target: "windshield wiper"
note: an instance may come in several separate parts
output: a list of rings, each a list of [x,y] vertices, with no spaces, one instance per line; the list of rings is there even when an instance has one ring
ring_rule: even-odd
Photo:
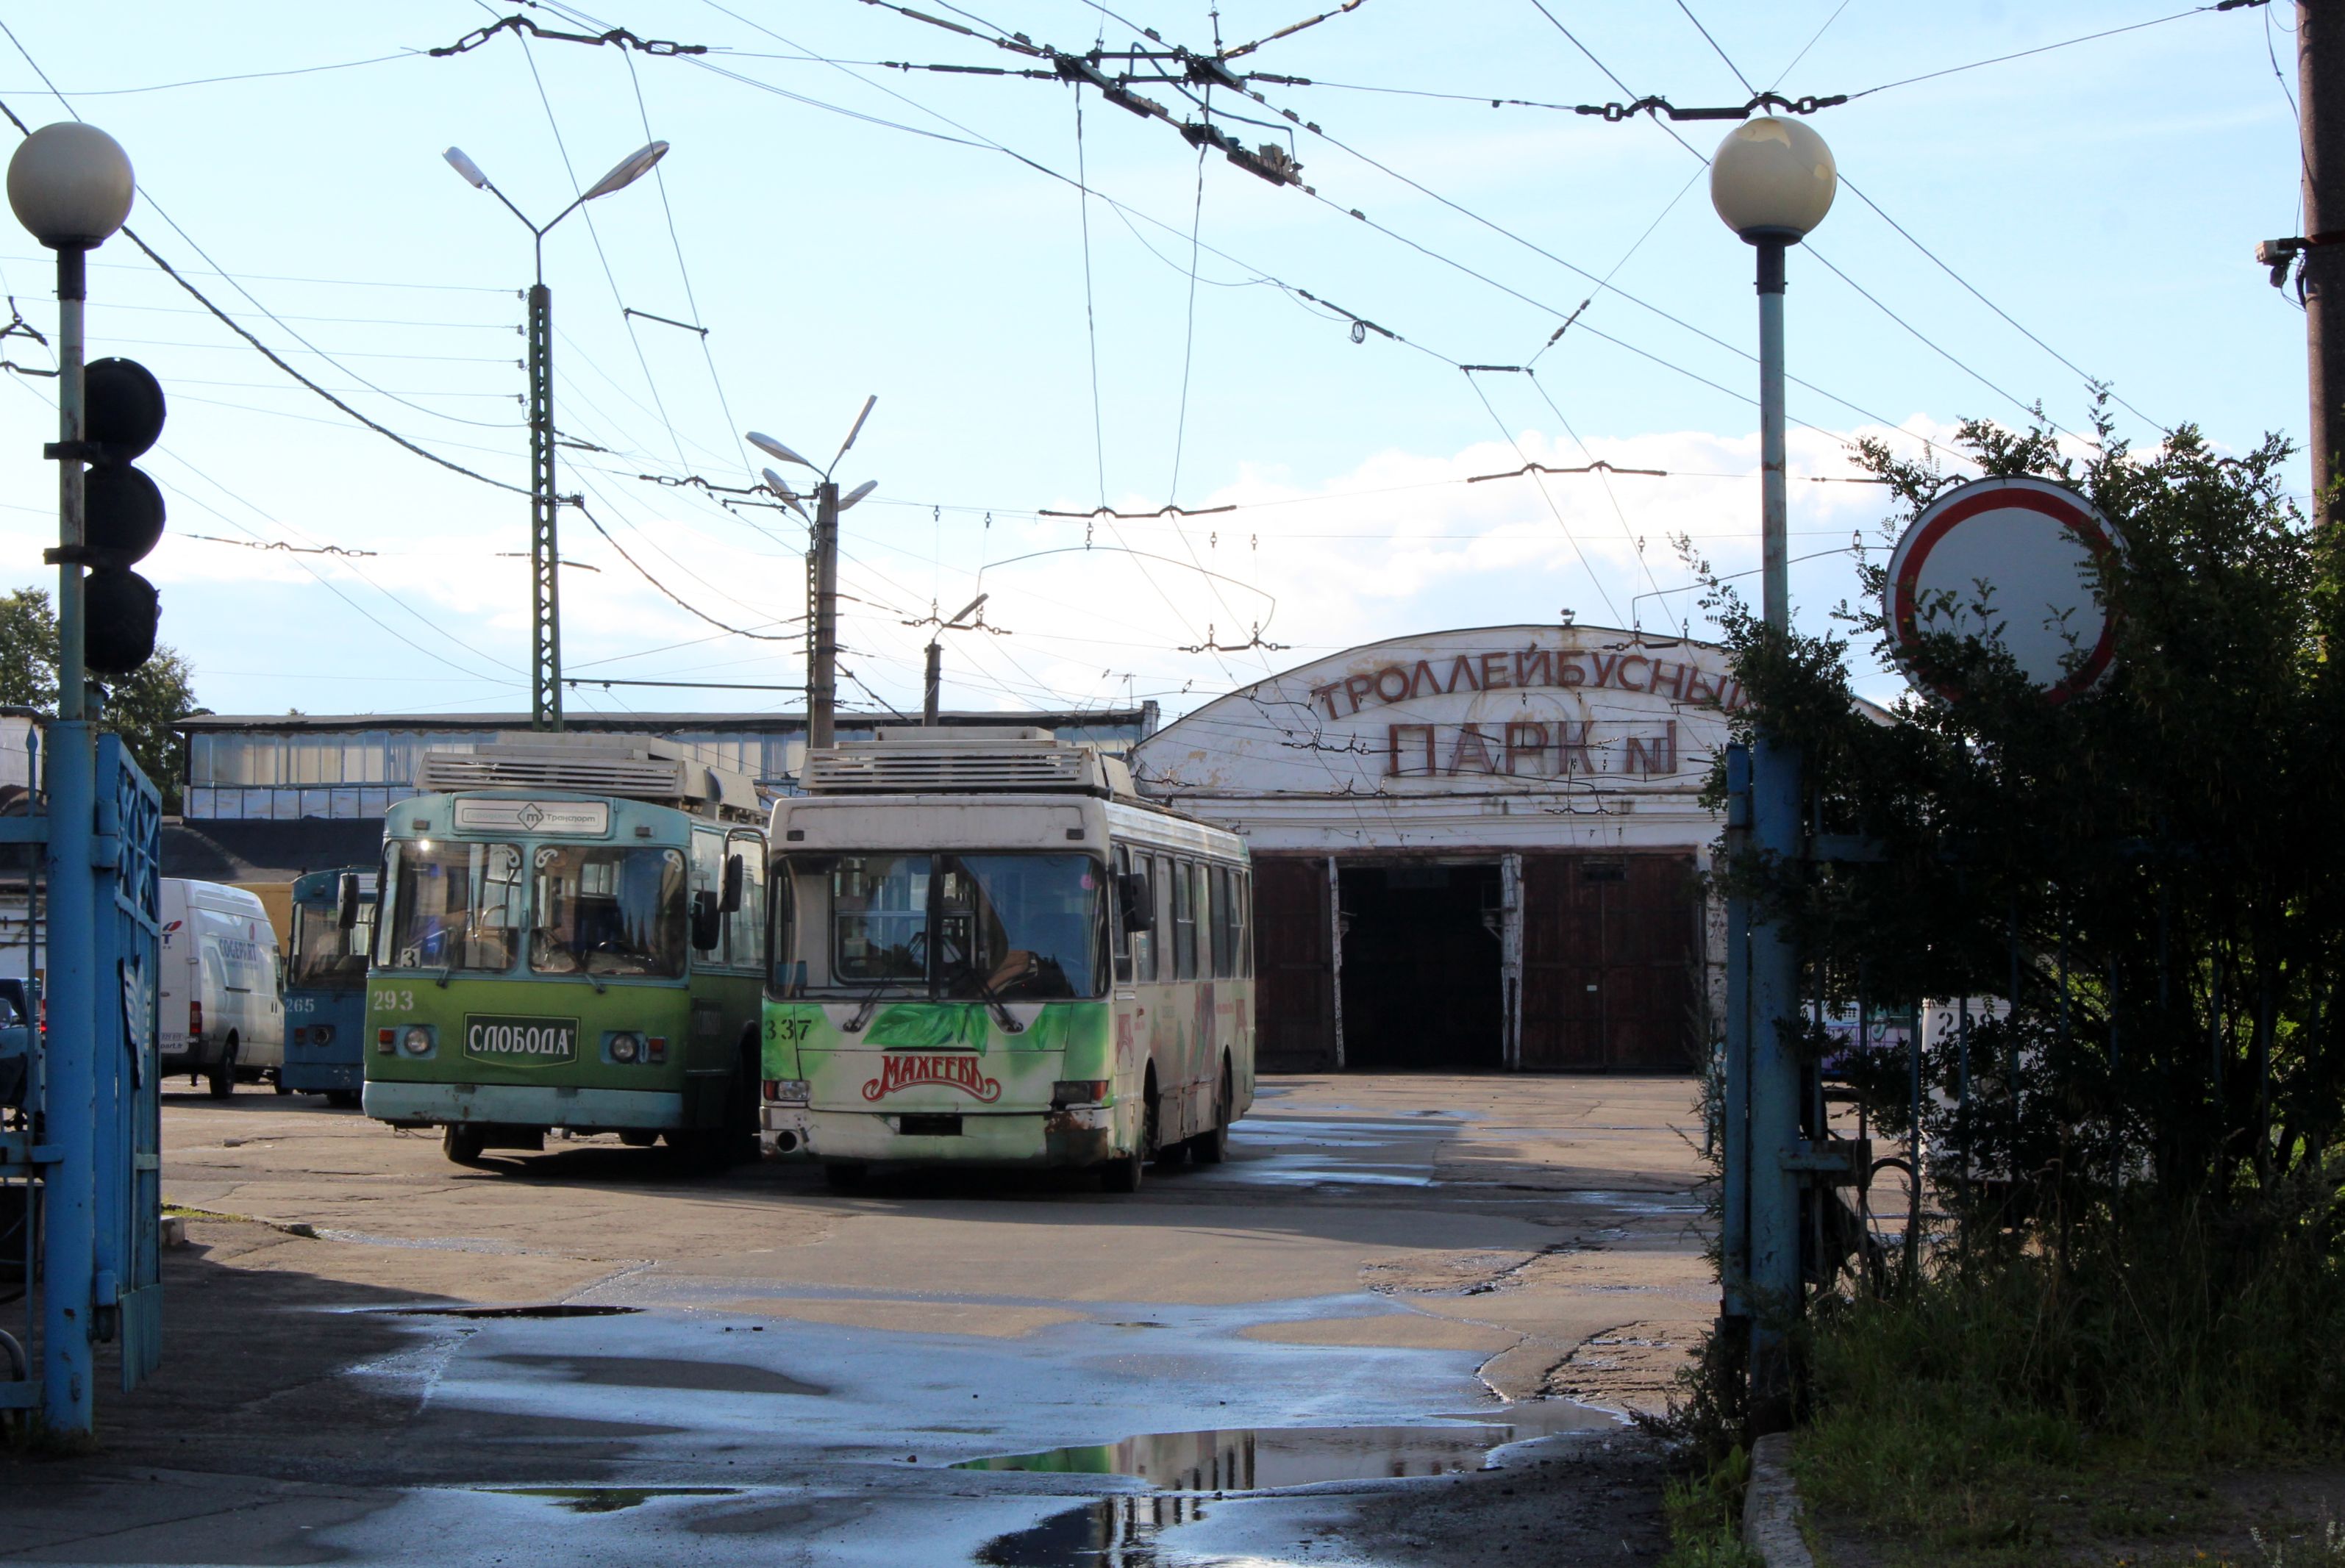
[[[962,971],[976,986],[980,996],[1005,1033],[1012,1035],[1022,1033],[1025,1027],[1008,1008],[1005,1001],[973,964],[962,966]]]
[[[862,995],[857,1010],[841,1027],[843,1033],[853,1034],[859,1033],[869,1022],[891,982],[883,979],[873,983]]]

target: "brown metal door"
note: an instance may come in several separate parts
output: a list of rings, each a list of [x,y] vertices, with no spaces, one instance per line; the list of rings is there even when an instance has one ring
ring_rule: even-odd
[[[1254,865],[1255,967],[1258,1066],[1264,1071],[1321,1071],[1334,1067],[1334,996],[1326,865],[1319,859],[1264,857]]]
[[[1686,1070],[1696,1058],[1696,890],[1690,856],[1664,855],[1526,856],[1524,866],[1524,966],[1521,1061],[1525,1068]]]

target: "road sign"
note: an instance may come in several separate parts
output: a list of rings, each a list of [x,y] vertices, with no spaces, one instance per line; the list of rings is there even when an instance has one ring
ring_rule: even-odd
[[[2096,507],[2065,486],[2032,478],[1993,478],[1964,484],[1933,502],[1908,528],[1890,558],[1884,612],[1898,660],[1916,686],[1951,702],[1962,693],[1922,672],[1921,639],[1935,634],[1972,638],[2002,647],[2052,703],[2062,703],[2091,688],[2107,673],[2115,655],[2113,621],[2098,594],[2101,564],[2123,556],[2124,540]]]

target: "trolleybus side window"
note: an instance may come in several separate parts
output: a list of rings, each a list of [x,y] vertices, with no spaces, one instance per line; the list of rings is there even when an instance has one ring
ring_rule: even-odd
[[[744,871],[739,905],[727,918],[726,963],[735,967],[754,969],[759,965],[764,926],[765,850],[762,838],[752,833],[735,833],[726,842],[726,855],[739,857]]]
[[[1174,919],[1174,863],[1162,855],[1155,857],[1152,886],[1156,910],[1155,928],[1158,946],[1157,978],[1167,982],[1174,979],[1177,973],[1177,942]]]
[[[1234,973],[1232,956],[1232,926],[1230,902],[1230,874],[1227,867],[1216,865],[1210,868],[1210,905],[1213,974],[1217,978],[1231,978]]]
[[[684,855],[672,847],[594,845],[541,845],[534,854],[536,905],[530,945],[530,968],[537,974],[674,977],[684,975],[687,943]]]
[[[1253,974],[1254,962],[1251,913],[1251,880],[1249,872],[1240,871],[1232,875],[1233,948],[1237,966],[1235,972],[1240,978],[1250,978]]]
[[[1114,977],[1119,985],[1132,983],[1135,975],[1132,944],[1136,938],[1123,928],[1122,890],[1131,865],[1130,850],[1118,845],[1112,853],[1112,875],[1107,891],[1110,919],[1110,939],[1113,956]]]
[[[1176,978],[1182,982],[1197,978],[1197,905],[1193,862],[1176,862],[1173,868],[1173,919]]]
[[[393,840],[385,853],[390,879],[388,906],[381,918],[382,946],[378,961],[385,966],[503,972],[514,962],[516,938],[526,919],[523,857],[518,847],[511,844],[428,840]]]
[[[1152,930],[1135,933],[1131,936],[1136,978],[1142,982],[1153,982],[1159,978],[1160,936],[1163,929],[1160,923]],[[1143,854],[1133,853],[1131,858],[1131,869],[1141,880],[1140,895],[1152,913],[1156,906],[1157,888],[1162,879],[1150,875],[1150,859]]]
[[[808,982],[807,963],[799,945],[796,886],[788,863],[776,865],[771,883],[769,942],[767,950],[768,985],[773,995],[786,999],[804,996]]]

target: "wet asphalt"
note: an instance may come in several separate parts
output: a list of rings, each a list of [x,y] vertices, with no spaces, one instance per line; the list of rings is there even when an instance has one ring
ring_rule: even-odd
[[[1061,1179],[886,1176],[850,1199],[827,1192],[811,1169],[777,1161],[696,1181],[655,1152],[589,1139],[467,1172],[360,1118],[267,1096],[168,1109],[166,1196],[197,1211],[167,1267],[167,1365],[146,1390],[102,1396],[103,1443],[95,1454],[0,1458],[0,1561],[90,1563],[1000,1564],[1033,1568],[1640,1563],[1659,1560],[1660,1462],[1622,1414],[1647,1406],[1705,1308],[1688,1085],[1672,1081],[1384,1078],[1272,1080],[1222,1167],[1156,1169],[1136,1199],[1113,1199]]]

